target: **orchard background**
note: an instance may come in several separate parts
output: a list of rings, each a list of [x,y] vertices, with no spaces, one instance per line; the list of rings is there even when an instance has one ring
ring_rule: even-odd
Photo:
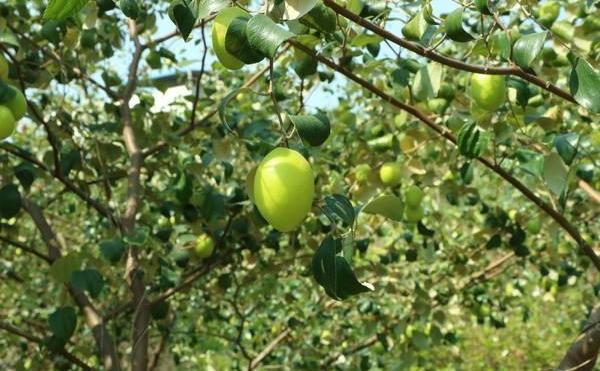
[[[26,96],[27,114],[0,146],[0,366],[4,369],[102,369],[106,370],[237,369],[394,369],[593,369],[600,344],[599,274],[600,193],[600,127],[600,7],[596,1],[475,0],[471,1],[333,1],[119,0],[6,0],[0,8],[0,106],[9,106],[19,90]],[[270,226],[252,202],[255,167],[277,146],[295,149],[309,161],[316,182],[311,212],[295,230],[283,234]],[[12,131],[12,116],[4,109],[0,128]]]

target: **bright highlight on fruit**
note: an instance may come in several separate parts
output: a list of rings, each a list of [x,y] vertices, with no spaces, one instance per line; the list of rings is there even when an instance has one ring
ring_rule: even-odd
[[[226,36],[228,28],[234,19],[238,17],[248,16],[248,14],[243,10],[237,7],[231,7],[223,10],[217,15],[213,23],[212,32],[212,43],[213,49],[218,59],[223,66],[229,69],[234,70],[241,69],[245,64],[229,53],[226,48]]]
[[[382,165],[380,169],[380,178],[383,184],[389,186],[395,186],[401,183],[402,175],[402,169],[400,164],[393,162],[389,162]]]
[[[215,246],[214,240],[207,234],[205,233],[198,236],[196,243],[194,247],[194,252],[195,256],[201,260],[205,259],[209,257],[213,254]]]
[[[495,111],[504,104],[506,93],[506,84],[504,76],[500,75],[472,74],[471,79],[470,93],[471,97],[476,104],[479,107],[489,111]]]
[[[263,159],[256,171],[254,183],[254,201],[261,214],[270,225],[281,232],[288,232],[297,228],[305,219],[311,208],[314,195],[314,177],[312,169],[308,161],[299,152],[285,148],[276,148]]]
[[[8,107],[4,106],[0,106],[0,140],[6,139],[12,134],[16,127],[16,121],[11,111]]]

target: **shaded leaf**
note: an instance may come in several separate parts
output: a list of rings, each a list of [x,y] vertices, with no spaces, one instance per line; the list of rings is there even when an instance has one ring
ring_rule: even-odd
[[[355,216],[355,212],[353,207],[349,199],[343,195],[337,194],[333,194],[335,195],[325,197],[325,204],[324,209],[331,217],[340,219],[344,223],[351,226],[354,222]]]
[[[63,346],[71,337],[76,329],[77,321],[76,313],[73,307],[68,306],[57,308],[48,318],[48,323],[51,331],[58,341],[59,339]]]
[[[313,146],[321,146],[328,138],[331,131],[329,120],[322,120],[316,116],[312,115],[289,115],[290,120],[296,128],[301,138]]]
[[[451,39],[458,42],[467,42],[475,39],[474,37],[463,29],[463,8],[461,7],[454,11],[449,14],[446,18],[445,23],[445,28],[447,36]]]
[[[183,38],[186,42],[196,22],[196,18],[192,10],[187,3],[183,0],[178,0],[171,4],[168,11],[169,16],[172,21],[176,26]]]
[[[76,271],[71,274],[71,279],[70,281],[73,286],[74,287],[80,290],[87,291],[93,298],[97,297],[100,293],[104,285],[104,280],[101,274],[94,268],[84,269],[85,270]]]
[[[549,188],[555,195],[560,196],[566,188],[567,182],[568,171],[561,158],[558,154],[553,152],[545,157],[544,159],[543,176],[546,183]]]
[[[557,136],[554,141],[555,148],[566,165],[571,165],[577,153],[577,149],[579,140],[579,136],[575,133],[568,133]]]
[[[17,215],[21,208],[22,204],[21,196],[17,186],[13,184],[8,184],[0,189],[0,217],[5,219],[9,219]]]
[[[100,251],[102,256],[107,260],[112,263],[116,263],[120,260],[122,256],[125,251],[125,245],[122,240],[118,239],[114,239],[110,240],[107,240],[100,242]]]

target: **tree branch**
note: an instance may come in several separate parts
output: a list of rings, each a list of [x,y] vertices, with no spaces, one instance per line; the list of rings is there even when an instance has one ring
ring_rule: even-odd
[[[588,324],[582,333],[577,337],[568,350],[558,366],[558,370],[585,371],[589,371],[593,370],[597,359],[600,348],[600,305],[597,305],[592,311],[588,319]]]
[[[49,263],[51,262],[50,258],[37,250],[17,241],[16,241],[0,236],[0,241],[1,241],[9,245],[11,245],[22,250],[26,252],[34,255],[40,258]]]
[[[288,43],[306,53],[332,69],[342,74],[379,97],[393,106],[407,112],[415,117],[428,127],[443,137],[449,142],[456,145],[456,139],[452,133],[446,128],[436,124],[434,120],[423,113],[413,106],[404,103],[382,91],[369,82],[359,77],[349,70],[316,53],[315,51],[294,40],[289,40]],[[485,166],[497,174],[519,191],[527,198],[553,219],[574,239],[582,250],[590,259],[598,271],[600,271],[600,259],[593,249],[583,238],[577,229],[559,212],[532,192],[531,190],[499,165],[495,164],[493,161],[483,157],[477,157],[476,159]]]
[[[323,0],[323,3],[330,8],[336,13],[358,24],[380,36],[404,48],[422,56],[453,68],[465,71],[483,74],[502,75],[513,75],[521,78],[572,103],[577,103],[571,94],[553,84],[525,71],[518,66],[504,67],[493,67],[469,64],[461,61],[438,53],[422,46],[399,37],[392,33],[337,4],[332,0]]]
[[[23,338],[32,343],[43,345],[43,339],[37,337],[27,332],[23,331],[16,327],[4,321],[0,321],[0,329],[4,330],[12,334]],[[93,369],[77,357],[63,348],[63,349],[52,351],[56,354],[65,357],[68,361],[84,370],[91,370]]]
[[[91,329],[103,363],[105,370],[115,371],[120,370],[120,366],[116,348],[111,335],[107,330],[102,318],[85,293],[69,284],[67,284],[68,291],[83,314],[89,328]],[[36,204],[25,198],[22,199],[23,206],[30,215],[35,225],[40,232],[43,240],[48,248],[48,256],[51,262],[61,257],[62,246],[58,237],[44,216],[42,211]]]
[[[267,345],[267,347],[252,360],[248,368],[249,371],[256,369],[265,358],[273,352],[278,345],[282,342],[290,335],[292,330],[288,327],[283,331],[274,339]]]
[[[122,219],[123,233],[130,234],[134,232],[137,214],[139,210],[142,189],[141,184],[141,170],[144,158],[138,144],[133,126],[131,110],[129,104],[137,86],[139,64],[144,50],[138,36],[137,24],[134,20],[128,19],[129,33],[134,45],[134,51],[129,67],[128,80],[124,90],[120,109],[123,126],[122,136],[129,156],[130,166],[129,164],[126,209]],[[135,309],[133,317],[131,361],[133,371],[142,371],[148,368],[148,330],[150,322],[150,307],[146,295],[146,289],[143,279],[143,273],[139,265],[139,252],[137,247],[133,246],[128,249],[125,277],[133,297],[133,305]]]

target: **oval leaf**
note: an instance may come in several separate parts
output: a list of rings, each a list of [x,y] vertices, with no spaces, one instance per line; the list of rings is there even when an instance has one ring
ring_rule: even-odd
[[[276,51],[283,42],[284,42],[295,35],[278,25],[265,15],[256,15],[249,20],[246,28],[246,32],[250,46],[254,49],[260,52],[265,56],[269,58],[274,58]]]
[[[445,21],[445,28],[447,36],[451,39],[458,42],[467,42],[475,39],[474,37],[463,29],[463,8],[459,8],[454,11],[450,13],[447,17]]]
[[[403,221],[403,216],[404,206],[403,202],[399,197],[392,195],[383,195],[374,199],[369,202],[363,207],[362,212],[369,214],[373,214],[380,215],[392,220],[397,221]]]
[[[289,115],[290,120],[296,128],[301,138],[313,146],[320,146],[326,141],[330,134],[331,129],[329,121],[321,119],[313,115]]]
[[[579,58],[574,60],[569,83],[571,93],[579,104],[594,113],[600,113],[600,89],[598,88],[600,85],[600,73],[591,67],[591,66],[586,60]]]
[[[521,67],[525,69],[529,68],[542,49],[547,36],[547,31],[529,34],[521,36],[516,42],[513,48],[513,56],[516,63]]]

